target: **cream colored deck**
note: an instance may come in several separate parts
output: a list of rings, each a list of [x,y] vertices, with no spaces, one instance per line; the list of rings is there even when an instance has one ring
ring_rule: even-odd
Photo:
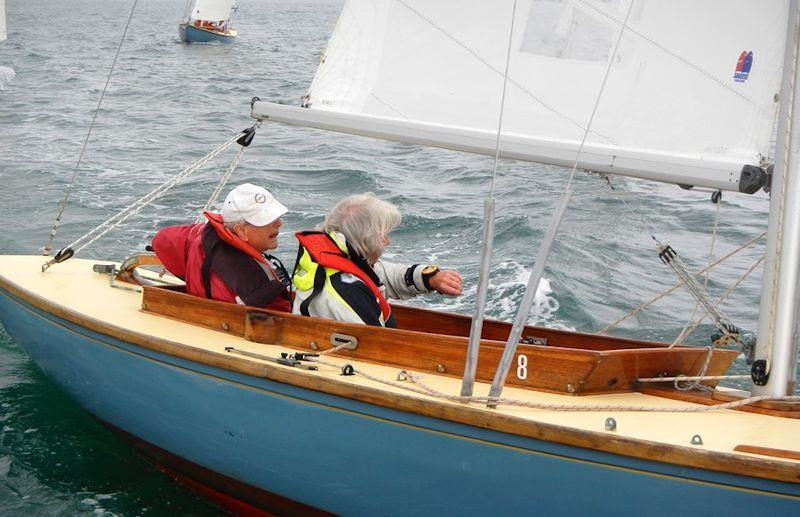
[[[800,478],[800,461],[778,459],[733,452],[734,446],[744,444],[799,452],[800,420],[729,410],[721,410],[699,413],[680,413],[617,411],[580,412],[529,409],[502,405],[494,410],[473,404],[474,410],[491,415],[507,415],[535,423],[550,424],[569,429],[608,434],[608,438],[626,438],[674,446],[687,450],[693,449],[795,464]],[[108,277],[92,272],[92,265],[100,261],[73,259],[53,267],[45,273],[41,273],[42,258],[26,256],[0,256],[0,288],[10,283],[27,292],[25,298],[45,300],[68,313],[74,313],[109,327],[135,332],[221,354],[227,346],[277,357],[286,348],[253,343],[225,333],[213,331],[142,312],[140,293],[109,287]],[[635,393],[575,397],[510,388],[504,390],[505,397],[535,402],[572,404],[669,407],[684,406],[688,403]],[[311,372],[268,363],[272,366],[319,379],[331,384],[359,386],[414,399],[434,401],[444,406],[464,407],[460,404],[421,395],[368,380],[360,376],[342,377],[339,370],[321,365],[319,371]],[[424,374],[424,383],[438,390],[455,395],[460,392],[460,380]],[[395,380],[398,370],[373,364],[352,362],[357,369],[387,380]],[[603,429],[607,416],[617,420],[617,430],[611,433]],[[488,394],[488,385],[476,384],[476,395],[482,396]],[[693,435],[700,435],[704,443],[699,446],[689,445]],[[344,359],[329,356],[326,361],[344,365]],[[254,358],[245,360],[260,363]]]

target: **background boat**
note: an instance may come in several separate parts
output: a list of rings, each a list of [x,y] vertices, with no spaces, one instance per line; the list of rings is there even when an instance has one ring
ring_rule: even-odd
[[[241,30],[265,35],[231,47],[213,46],[186,47],[162,38],[178,15],[170,5],[143,4],[120,56],[125,65],[114,76],[79,181],[80,194],[66,214],[62,235],[76,237],[249,122],[246,113],[251,95],[269,95],[295,105],[310,81],[341,4],[275,4],[253,1],[242,5]],[[293,210],[287,217],[287,233],[314,225],[335,200],[356,188],[369,189],[401,205],[406,223],[393,238],[392,256],[403,261],[420,257],[455,266],[466,274],[471,289],[463,299],[425,301],[466,313],[474,300],[475,250],[479,244],[481,202],[488,184],[491,159],[307,131],[273,127],[260,133],[242,163],[239,178],[273,187]],[[108,58],[121,32],[120,20],[130,9],[128,2],[76,2],[63,36],[74,44],[69,49],[51,40],[36,20],[59,11],[53,3],[35,1],[10,3],[11,22],[21,37],[0,49],[0,57],[19,72],[15,82],[0,87],[1,108],[0,171],[4,180],[0,216],[12,223],[0,238],[3,253],[34,253],[43,243],[107,72]],[[195,514],[215,511],[155,473],[56,389],[6,335],[2,349],[3,387],[0,394],[5,429],[0,447],[6,484],[0,487],[2,502],[17,510],[142,512],[145,507],[170,511],[176,508]],[[596,178],[580,176],[575,200],[547,274],[550,288],[541,290],[534,322],[593,331],[672,283],[673,275],[656,260],[641,229],[653,228],[674,237],[673,241],[696,265],[705,262],[714,209],[704,193],[681,192],[674,187],[617,179],[614,192]],[[506,201],[500,208],[497,262],[489,309],[494,317],[509,318],[521,296],[530,249],[540,240],[553,194],[561,189],[563,173],[545,166],[533,181],[527,175],[530,166],[505,161],[501,166],[499,187]],[[158,206],[139,215],[123,231],[97,243],[88,256],[108,257],[120,249],[141,250],[157,226],[191,220],[216,181],[209,173],[175,191]],[[721,212],[720,253],[762,232],[767,196],[726,196]],[[683,293],[642,314],[619,332],[647,339],[670,339],[684,326],[678,317],[693,302]],[[752,329],[759,295],[758,273],[748,278],[725,307],[736,321]],[[712,289],[723,289],[756,259],[761,250],[747,252],[712,276]],[[197,74],[198,66],[233,78],[224,84]],[[98,43],[79,28],[89,20],[101,29]],[[541,200],[518,188],[522,182],[532,182]],[[280,255],[291,261],[295,249],[289,244]],[[692,338],[705,344],[708,326]],[[635,217],[623,208],[620,197],[633,207]],[[187,87],[176,92],[176,80]],[[149,160],[139,159],[144,148]]]
[[[237,31],[230,26],[230,18],[233,4],[232,0],[188,0],[183,20],[179,25],[179,36],[182,41],[190,43],[231,42],[237,35]]]

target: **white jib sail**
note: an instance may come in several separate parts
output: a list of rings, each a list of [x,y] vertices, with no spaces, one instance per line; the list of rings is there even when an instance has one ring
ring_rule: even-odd
[[[784,53],[788,0],[759,1],[755,0],[635,0],[578,165],[584,169],[678,183],[736,190],[743,165],[758,165],[768,154],[776,111]],[[389,139],[489,154],[494,153],[513,1],[465,2],[458,0],[349,0],[345,5],[309,91],[308,110],[261,102],[254,105],[253,116]],[[501,141],[501,156],[544,163],[572,166],[629,5],[629,0],[517,0]]]
[[[230,14],[233,0],[195,0],[189,18],[189,22],[196,20],[217,22],[222,21],[226,21],[230,18]]]
[[[5,0],[0,0],[0,41],[3,41],[7,39],[6,19],[5,4]]]

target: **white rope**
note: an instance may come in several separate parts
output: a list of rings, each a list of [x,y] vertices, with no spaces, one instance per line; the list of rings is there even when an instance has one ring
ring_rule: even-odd
[[[716,207],[707,264],[703,284],[703,288],[707,293],[707,288],[710,276],[710,269],[707,267],[713,262],[716,239],[718,231],[718,225],[720,209],[722,203],[721,196],[716,202]],[[671,347],[682,344],[689,334],[688,330],[700,306],[700,302],[696,301],[695,305],[692,312],[683,328],[671,345]]]
[[[667,247],[662,249],[664,258],[663,259],[683,282],[689,291],[695,298],[714,319],[717,327],[723,332],[727,334],[731,332],[735,327],[731,320],[719,310],[719,309],[711,300],[708,294],[689,270],[687,266],[678,253],[671,248]]]
[[[237,167],[246,148],[245,146],[241,146],[225,173],[221,178],[219,182],[207,201],[200,213],[195,220],[195,223],[202,223],[205,219],[202,213],[209,211],[216,202],[223,189]]]
[[[61,219],[69,198],[91,134],[95,125],[96,119],[103,101],[119,55],[129,28],[138,0],[134,0],[132,8],[117,49],[97,106],[94,112],[91,123],[82,147],[71,178],[62,201],[58,212],[54,220],[49,236],[48,241],[42,249],[43,255],[47,256],[52,249],[52,243],[60,225]]]
[[[755,263],[738,278],[736,282],[726,289],[722,294],[715,302],[716,305],[720,305],[727,297],[735,289],[763,262],[764,258],[762,255]],[[707,312],[692,324],[686,334],[687,338],[708,316]]]
[[[353,368],[353,373],[369,380],[408,391],[454,402],[485,404],[491,403],[533,409],[576,412],[596,412],[600,411],[615,412],[655,412],[678,413],[697,413],[736,408],[763,401],[775,401],[800,402],[800,396],[789,396],[775,397],[767,395],[751,397],[725,403],[707,406],[686,406],[672,407],[633,405],[595,405],[561,404],[534,402],[508,398],[473,397],[465,397],[458,395],[451,395],[432,388],[423,383],[420,376],[404,370],[399,371],[398,379],[404,379],[409,381],[414,385],[401,381],[390,381]],[[314,362],[340,370],[345,366],[316,359]]]
[[[233,137],[213,150],[208,154],[164,183],[88,232],[63,249],[73,249],[75,254],[93,243],[98,239],[133,215],[137,213],[150,203],[164,195],[167,191],[184,178],[195,172],[233,144],[241,137],[242,132]],[[55,260],[51,260],[42,266],[42,271],[46,270]]]

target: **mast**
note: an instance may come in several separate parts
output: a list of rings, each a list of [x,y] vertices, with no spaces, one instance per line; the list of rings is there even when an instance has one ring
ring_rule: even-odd
[[[758,336],[753,367],[753,395],[783,396],[793,394],[796,381],[797,345],[797,323],[800,304],[798,297],[798,282],[800,278],[800,123],[800,82],[797,77],[800,66],[800,29],[800,5],[797,0],[791,0],[788,25],[776,150],[776,156],[770,203],[770,210],[761,298],[759,312]]]

